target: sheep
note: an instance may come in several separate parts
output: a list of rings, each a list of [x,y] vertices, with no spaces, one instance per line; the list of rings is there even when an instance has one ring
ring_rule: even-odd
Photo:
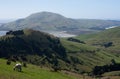
[[[19,63],[18,63],[14,66],[13,70],[16,70],[20,72],[22,71],[22,65]]]

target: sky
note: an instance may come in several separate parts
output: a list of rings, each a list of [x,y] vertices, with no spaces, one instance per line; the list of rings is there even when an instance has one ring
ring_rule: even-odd
[[[85,19],[119,19],[120,21],[120,0],[0,0],[0,19],[13,19],[24,18],[30,15],[30,14],[44,11],[52,12],[57,13],[69,18],[82,19],[80,18]]]

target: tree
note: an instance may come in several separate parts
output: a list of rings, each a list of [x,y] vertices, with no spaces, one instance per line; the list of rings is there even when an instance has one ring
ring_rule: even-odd
[[[104,46],[105,48],[109,47],[113,45],[113,42],[108,42],[104,44]]]

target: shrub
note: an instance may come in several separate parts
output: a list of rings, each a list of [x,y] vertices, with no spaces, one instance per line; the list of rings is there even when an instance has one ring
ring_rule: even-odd
[[[11,61],[9,60],[7,60],[6,64],[9,65],[11,64]]]
[[[23,67],[27,67],[27,65],[24,61],[23,66]]]

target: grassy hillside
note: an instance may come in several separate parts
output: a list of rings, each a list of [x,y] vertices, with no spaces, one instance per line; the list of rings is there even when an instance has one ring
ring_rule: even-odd
[[[110,29],[94,34],[80,35],[80,36],[73,38],[79,40],[86,42],[84,43],[86,44],[81,44],[73,41],[72,43],[72,41],[68,41],[67,39],[62,40],[62,44],[63,43],[65,48],[69,51],[70,54],[68,54],[75,57],[73,58],[79,58],[76,60],[82,61],[82,67],[80,65],[81,69],[86,69],[87,71],[94,66],[99,66],[108,65],[110,64],[112,59],[113,59],[117,62],[115,63],[120,63],[120,27],[117,27],[115,28]],[[106,76],[110,75],[114,76],[112,75],[119,75],[119,72],[114,71],[112,72],[106,72],[105,74]],[[81,48],[85,50],[81,52]],[[115,78],[113,79],[120,79],[117,77]],[[91,50],[93,51],[94,49],[94,52],[90,52]],[[82,68],[83,67],[85,67],[88,66],[87,68]],[[84,51],[88,51],[87,53],[85,52]],[[73,52],[74,51],[76,52]]]
[[[118,63],[120,63],[120,57],[119,59],[120,53],[119,54],[120,50],[120,28],[118,27],[116,28],[110,29],[94,34],[81,35],[77,37],[74,38],[85,42],[87,44],[84,44],[72,41],[68,41],[67,39],[63,39],[60,41],[64,44],[63,45],[67,50],[70,56],[71,56],[77,59],[77,61],[81,61],[81,63],[76,65],[79,67],[78,68],[88,71],[90,71],[94,66],[99,65],[97,66],[101,65],[101,66],[106,64],[110,64],[112,59],[116,59],[114,60]],[[108,44],[109,45],[109,43],[112,43],[112,45],[106,47],[104,47]]]
[[[98,33],[94,34],[89,34],[77,36],[76,38],[80,40],[87,40],[85,41],[94,40],[99,40],[97,41],[104,40],[115,40],[120,38],[120,27],[115,27],[117,28],[114,28],[102,31]]]
[[[116,28],[106,30],[99,33],[86,35],[76,37],[77,39],[86,41],[87,44],[92,45],[97,47],[102,48],[105,50],[108,50],[110,52],[120,54],[119,51],[120,53],[120,27],[116,27]],[[104,45],[111,42],[112,44],[113,45],[106,48],[105,49]]]
[[[86,44],[83,44],[75,42],[68,41],[67,39],[61,39],[61,41],[63,45],[67,50],[67,54],[70,60],[74,62],[76,64],[72,66],[76,68],[74,69],[77,70],[77,71],[82,73],[83,72],[91,72],[93,67],[98,65],[101,66],[106,64],[110,64],[112,59],[116,59],[114,60],[118,63],[120,63],[120,58],[115,54],[108,52],[107,52],[102,49],[100,49],[97,47]]]
[[[4,59],[0,59],[0,79],[83,79],[83,76],[82,75],[78,75],[70,72],[53,72],[48,69],[44,68],[40,68],[39,66],[31,65],[32,64],[27,64],[27,68],[23,67],[23,68],[22,72],[18,72],[13,70],[13,68],[15,64],[15,62],[12,62],[11,65],[6,65],[6,60]],[[119,71],[115,72],[107,73],[103,74],[103,76],[106,76],[110,78],[111,79],[119,79],[120,77],[117,75],[119,75]],[[84,77],[88,79],[94,79],[87,76]],[[114,74],[117,76],[112,76]]]
[[[13,61],[11,65],[6,65],[6,60],[2,59],[0,59],[0,79],[78,79],[76,77],[68,75],[64,73],[60,72],[53,72],[48,69],[42,68],[41,68],[38,66],[33,65],[29,64],[26,65],[29,67],[25,68],[23,66],[23,71],[21,72],[14,71],[13,68],[15,64]]]

